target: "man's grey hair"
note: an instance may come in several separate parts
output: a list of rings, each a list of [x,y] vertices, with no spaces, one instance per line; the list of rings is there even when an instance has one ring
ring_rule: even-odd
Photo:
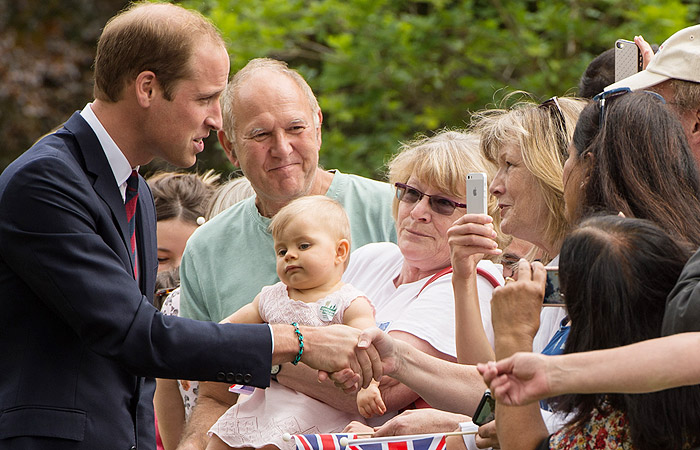
[[[315,128],[319,128],[320,124],[319,115],[320,107],[316,98],[309,85],[297,71],[289,68],[286,62],[281,61],[268,58],[257,58],[248,62],[246,66],[236,73],[230,81],[222,94],[220,99],[223,119],[223,130],[230,141],[234,144],[236,139],[235,132],[235,117],[233,105],[239,90],[242,85],[259,71],[269,71],[287,76],[297,84],[307,98],[312,114]]]

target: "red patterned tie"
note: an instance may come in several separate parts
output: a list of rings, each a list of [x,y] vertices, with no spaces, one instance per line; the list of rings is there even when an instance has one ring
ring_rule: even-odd
[[[135,215],[138,198],[138,174],[136,170],[133,170],[130,176],[127,180],[127,187],[125,195],[125,203],[126,215],[128,223],[130,240],[130,247],[132,258],[134,262],[134,278],[137,279],[138,272],[136,258],[136,231],[135,227],[136,219]]]

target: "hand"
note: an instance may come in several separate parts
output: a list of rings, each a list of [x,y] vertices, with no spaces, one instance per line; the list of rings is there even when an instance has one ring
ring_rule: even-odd
[[[495,240],[497,236],[494,230],[491,217],[485,214],[466,214],[456,220],[447,233],[454,276],[466,277],[470,276],[475,272],[477,263],[486,255],[498,255],[502,253]]]
[[[343,385],[367,387],[372,379],[380,379],[382,375],[382,363],[375,347],[369,341],[362,346],[358,344],[361,331],[345,325],[330,325],[325,327],[302,327],[301,331],[304,336],[304,352],[302,358],[303,362],[311,367],[319,370],[319,380],[324,381],[330,373],[341,372],[345,375]]]
[[[389,334],[384,332],[375,326],[362,331],[359,340],[358,346],[362,348],[372,346],[375,350],[381,362],[382,370],[382,374],[391,375],[400,371],[401,359],[401,354],[400,350],[402,345],[408,345],[392,338]],[[378,380],[381,378],[374,378]]]
[[[634,37],[634,41],[640,50],[643,60],[643,69],[646,69],[648,65],[654,57],[654,53],[651,45],[647,43],[641,35]]]
[[[352,421],[343,429],[342,433],[361,434],[374,433],[374,428],[360,422],[356,421]]]
[[[550,358],[544,355],[532,353],[517,353],[512,356],[497,362],[490,362],[486,364],[478,364],[477,369],[482,375],[497,400],[505,405],[514,406],[522,405],[555,395],[551,387],[552,385],[550,381],[552,368],[550,364]]]
[[[430,408],[422,409],[408,410],[388,421],[376,430],[374,437],[443,432],[448,432],[453,431],[459,427],[459,423],[469,420],[466,416]]]
[[[478,448],[495,448],[500,449],[500,446],[497,433],[496,424],[495,420],[490,422],[479,427],[478,433],[475,437],[475,443]]]
[[[377,384],[372,383],[369,387],[358,392],[357,399],[358,410],[363,417],[368,418],[382,415],[387,411]]]
[[[521,259],[518,264],[517,275],[517,280],[507,280],[505,286],[496,288],[493,292],[491,304],[492,320],[496,340],[512,338],[529,340],[530,346],[539,327],[539,320],[544,294],[546,278],[546,271],[541,263],[535,262],[531,265],[526,259]]]
[[[397,366],[396,349],[396,341],[378,328],[374,327],[364,330],[361,334],[357,345],[360,348],[373,348],[378,354],[376,357],[382,367],[383,372],[391,372],[395,371]],[[355,392],[359,387],[355,373],[348,369],[335,372],[331,374],[320,373],[318,379],[322,381],[329,377],[334,382],[336,386],[342,389],[347,393]],[[376,360],[372,360],[373,365]]]

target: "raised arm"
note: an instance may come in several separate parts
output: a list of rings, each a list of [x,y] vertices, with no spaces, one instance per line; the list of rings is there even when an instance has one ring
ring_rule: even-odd
[[[501,403],[512,405],[526,404],[544,398],[569,393],[596,393],[601,392],[624,393],[641,393],[700,383],[700,333],[684,333],[611,349],[555,356],[547,356],[528,353],[519,353],[496,363],[479,365],[479,370],[490,385],[494,394]]]
[[[496,357],[503,358],[520,351],[531,351],[535,334],[538,330],[544,292],[546,272],[541,263],[530,264],[521,258],[517,271],[517,281],[509,281],[506,285],[495,290],[492,301],[492,315],[494,328]],[[537,404],[518,407],[510,407],[498,403],[496,409],[496,428],[500,445],[504,448],[534,449],[549,434]]]
[[[479,295],[476,276],[477,265],[484,255],[496,255],[501,253],[495,240],[496,234],[493,228],[491,216],[483,214],[466,214],[458,219],[448,231],[448,241],[450,248],[453,271],[452,280],[455,305],[455,324],[456,344],[458,361],[462,364],[474,364],[494,359],[494,353],[484,331],[479,303]]]

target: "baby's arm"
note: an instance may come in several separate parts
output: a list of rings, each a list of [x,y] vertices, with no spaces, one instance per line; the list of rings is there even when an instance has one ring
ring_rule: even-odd
[[[368,298],[361,296],[355,299],[345,310],[343,318],[344,324],[361,330],[376,326],[374,315],[374,309]]]
[[[253,302],[244,306],[232,314],[221,321],[220,323],[264,323],[259,313],[259,294],[253,301]]]
[[[344,324],[360,329],[365,329],[376,325],[374,317],[374,308],[366,297],[357,297],[345,311],[344,316]],[[357,401],[358,409],[361,415],[366,418],[383,415],[386,411],[386,407],[382,399],[378,381],[372,380],[371,384],[366,388],[359,391],[357,395]]]
[[[378,381],[372,380],[371,384],[366,388],[359,391],[356,398],[357,400],[358,409],[361,415],[366,418],[383,415],[386,411],[386,406],[382,399]]]

